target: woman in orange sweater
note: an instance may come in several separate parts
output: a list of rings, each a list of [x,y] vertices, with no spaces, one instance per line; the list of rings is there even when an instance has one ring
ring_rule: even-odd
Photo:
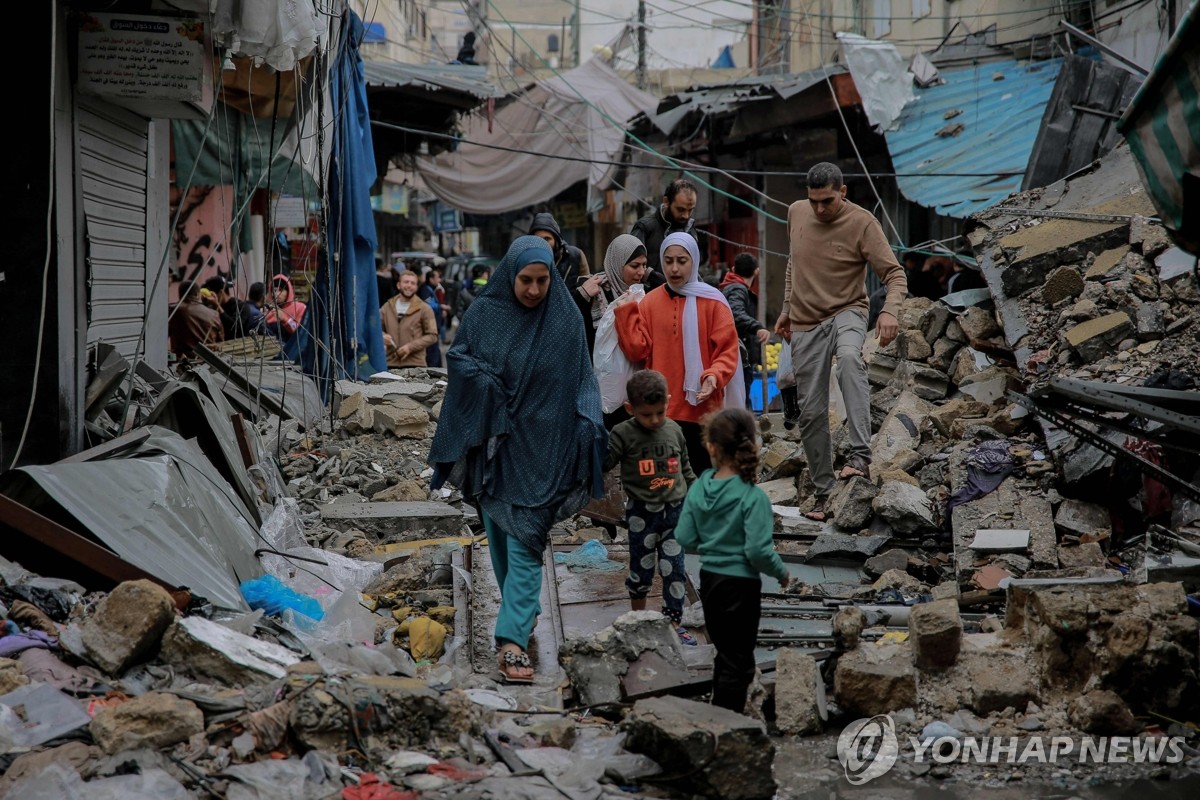
[[[666,416],[678,423],[684,432],[689,458],[697,474],[712,465],[702,440],[701,419],[725,406],[744,407],[745,400],[737,331],[727,300],[719,290],[698,280],[699,253],[695,239],[685,231],[667,235],[660,248],[660,261],[667,283],[647,293],[639,304],[626,293],[614,303],[618,340],[623,353],[633,363],[643,362],[646,369],[656,370],[666,376],[670,392]]]

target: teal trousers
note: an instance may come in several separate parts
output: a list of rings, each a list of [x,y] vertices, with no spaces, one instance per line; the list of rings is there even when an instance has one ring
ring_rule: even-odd
[[[542,585],[542,554],[533,550],[500,528],[485,512],[482,516],[495,577],[501,592],[501,598],[495,630],[497,646],[510,642],[525,650],[537,616],[541,612],[540,597]]]

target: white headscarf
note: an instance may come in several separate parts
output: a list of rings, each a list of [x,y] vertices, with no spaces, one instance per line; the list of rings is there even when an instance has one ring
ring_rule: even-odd
[[[674,244],[684,247],[690,255],[692,263],[692,272],[687,282],[680,289],[671,289],[686,298],[682,329],[685,369],[684,385],[685,397],[690,404],[698,406],[697,395],[701,388],[701,379],[704,369],[697,315],[697,298],[702,297],[722,303],[727,309],[730,305],[722,292],[699,279],[699,253],[696,240],[691,234],[684,232],[674,232],[665,237],[660,247],[660,264],[664,263],[666,249]],[[746,400],[744,382],[741,377],[742,371],[741,355],[739,350],[737,369],[725,388],[724,407],[744,408]]]

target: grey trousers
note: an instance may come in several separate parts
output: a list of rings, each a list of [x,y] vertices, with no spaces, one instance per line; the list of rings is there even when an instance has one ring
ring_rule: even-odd
[[[833,357],[837,356],[837,377],[846,407],[852,453],[870,461],[870,414],[867,369],[862,357],[867,329],[866,316],[857,310],[848,310],[824,321],[809,331],[792,331],[791,344],[800,412],[799,427],[810,474],[820,496],[830,495],[836,486],[829,419],[830,374]]]

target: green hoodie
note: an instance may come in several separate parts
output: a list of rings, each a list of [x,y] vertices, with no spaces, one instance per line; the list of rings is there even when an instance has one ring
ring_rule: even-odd
[[[774,523],[770,500],[762,490],[736,476],[723,479],[715,479],[715,471],[711,469],[704,472],[688,492],[675,533],[676,538],[685,551],[699,553],[703,570],[734,577],[757,578],[761,572],[782,581],[788,573],[773,544]]]

